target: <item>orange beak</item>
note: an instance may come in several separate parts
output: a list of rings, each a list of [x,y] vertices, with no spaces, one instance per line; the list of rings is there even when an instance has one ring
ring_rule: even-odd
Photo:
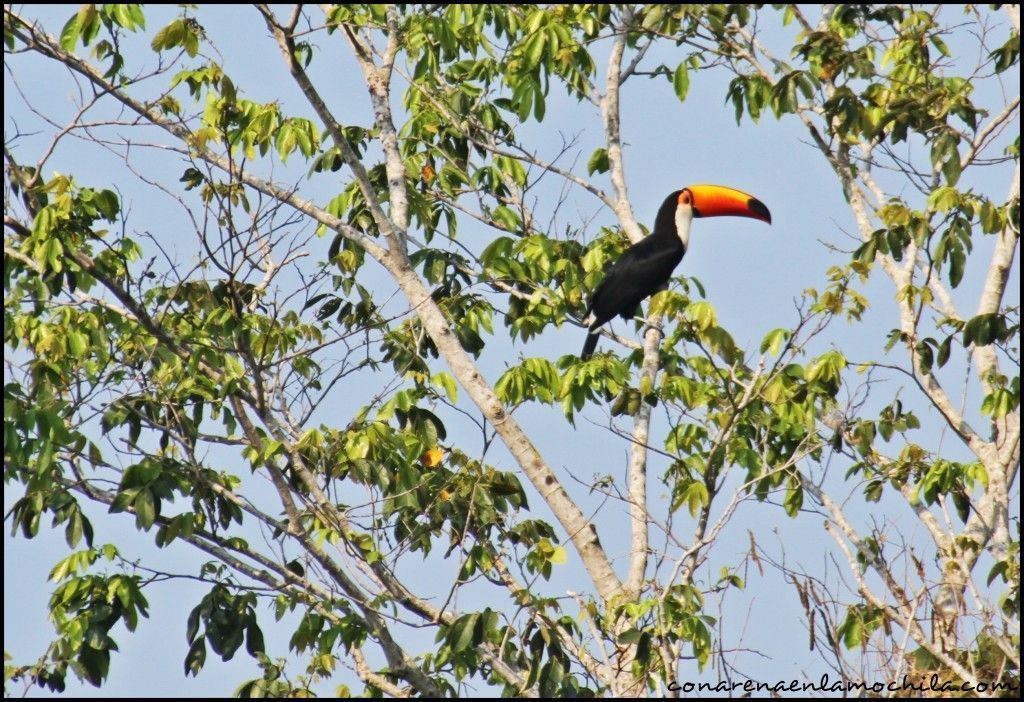
[[[695,217],[736,216],[753,218],[771,224],[771,214],[767,207],[761,202],[752,196],[739,190],[719,185],[702,184],[690,186],[682,191],[679,197],[682,204],[688,192]]]

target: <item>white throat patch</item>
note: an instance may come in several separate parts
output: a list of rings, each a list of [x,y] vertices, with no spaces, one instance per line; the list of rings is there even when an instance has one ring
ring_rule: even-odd
[[[685,249],[689,250],[689,243],[690,227],[693,217],[693,210],[691,206],[677,205],[675,216],[675,222],[676,232]]]

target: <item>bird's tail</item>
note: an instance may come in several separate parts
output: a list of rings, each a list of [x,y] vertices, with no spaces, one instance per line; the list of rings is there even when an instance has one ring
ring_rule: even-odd
[[[597,345],[599,337],[599,333],[595,330],[591,330],[588,334],[586,341],[580,356],[581,360],[586,360],[591,357]]]

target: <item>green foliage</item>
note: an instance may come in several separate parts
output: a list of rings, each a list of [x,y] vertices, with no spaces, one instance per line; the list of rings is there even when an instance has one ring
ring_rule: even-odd
[[[257,657],[263,675],[259,678],[243,682],[234,692],[234,697],[241,698],[303,698],[316,696],[309,687],[310,679],[303,677],[293,683],[285,674],[285,659],[271,661],[266,655],[261,653]],[[333,656],[319,656],[317,662],[321,664],[320,672],[328,674],[333,670]],[[340,686],[337,695],[341,697],[348,697],[346,686]]]
[[[50,580],[58,584],[49,601],[51,616],[58,637],[52,646],[46,660],[40,662],[31,673],[36,683],[58,693],[65,689],[65,680],[69,667],[78,676],[98,688],[108,675],[112,652],[119,649],[110,632],[120,623],[131,633],[139,625],[139,616],[148,617],[148,603],[141,590],[141,578],[134,575],[97,575],[86,572],[102,557],[108,562],[120,558],[115,546],[106,545],[101,548],[75,552],[57,564],[50,573]]]
[[[220,584],[214,586],[189,615],[186,626],[186,637],[190,647],[184,663],[186,675],[197,675],[206,662],[207,645],[225,661],[230,660],[244,641],[247,650],[252,657],[264,653],[264,641],[262,632],[257,622],[255,606],[257,597],[251,592],[232,593],[228,587]]]
[[[863,605],[858,605],[848,609],[845,619],[837,628],[836,636],[848,650],[865,646],[872,635],[877,629],[883,626],[888,628],[889,624],[884,612],[872,607]]]
[[[60,46],[67,51],[74,51],[80,41],[84,48],[95,42],[93,54],[100,62],[108,58],[111,64],[103,74],[105,78],[120,80],[127,78],[123,72],[125,65],[125,58],[120,52],[119,34],[121,30],[136,32],[146,29],[145,17],[141,5],[125,3],[126,4],[83,4],[77,13],[66,22],[60,34]],[[102,29],[109,37],[96,41]]]
[[[184,50],[190,57],[194,57],[198,54],[200,41],[205,37],[202,27],[194,19],[188,18],[186,19],[176,19],[156,33],[151,43],[151,48],[156,52],[177,48]]]
[[[535,400],[546,403],[552,403],[561,396],[561,380],[556,366],[545,358],[526,359],[523,363],[508,370],[499,378],[495,385],[495,391],[503,402],[510,405],[517,405],[529,400]]]

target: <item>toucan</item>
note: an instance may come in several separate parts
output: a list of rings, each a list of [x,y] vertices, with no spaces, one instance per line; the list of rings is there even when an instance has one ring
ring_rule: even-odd
[[[595,350],[599,336],[598,329],[617,315],[627,320],[637,316],[641,302],[666,286],[675,268],[683,257],[689,244],[690,227],[694,217],[731,216],[750,217],[771,224],[771,214],[764,204],[750,195],[730,187],[704,184],[690,186],[673,192],[665,199],[658,212],[652,233],[639,242],[634,244],[608,267],[604,277],[589,301],[587,312],[592,317],[586,342],[580,359],[588,359]]]

